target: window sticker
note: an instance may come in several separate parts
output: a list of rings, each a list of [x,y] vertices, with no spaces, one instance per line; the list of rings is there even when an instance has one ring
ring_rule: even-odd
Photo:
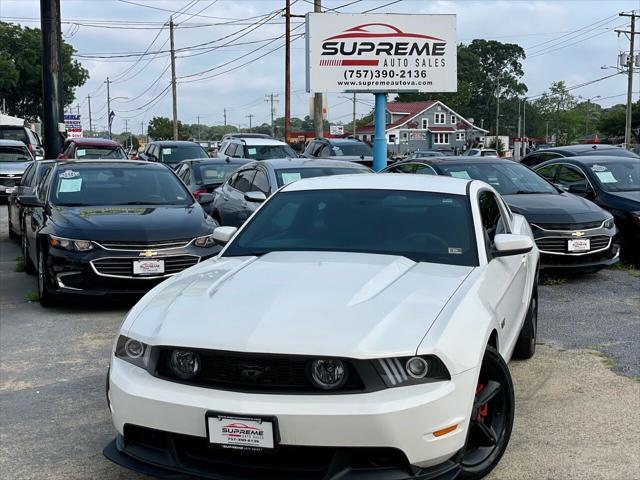
[[[172,153],[172,149],[170,148],[162,148],[162,153],[165,155],[170,155]]]
[[[219,176],[218,172],[217,170],[207,169],[209,170],[205,170],[204,173],[206,178],[218,178]]]
[[[593,173],[595,173],[599,180],[603,183],[617,183],[618,181],[614,176],[612,172],[608,171],[596,171]]]
[[[77,157],[82,157],[86,155],[86,150],[84,149],[78,149],[76,152]]]
[[[449,247],[448,249],[448,253],[451,254],[461,254],[463,253],[463,249],[459,247]]]
[[[462,170],[464,171],[450,171],[450,176],[457,178],[466,179],[470,180],[471,178],[467,172],[467,171]]]
[[[82,178],[77,178],[73,179],[67,178],[62,178],[60,182],[58,193],[68,193],[77,192],[81,191],[82,182]]]
[[[282,180],[285,185],[299,180],[301,179],[301,175],[298,171],[294,173],[282,173]]]
[[[59,178],[64,179],[71,179],[80,176],[80,173],[77,171],[69,170],[65,170],[65,171],[59,174]]]
[[[248,148],[247,151],[248,149],[248,154],[251,155],[255,155],[257,152],[257,148]]]
[[[592,171],[597,172],[603,172],[607,171],[607,169],[606,167],[601,165],[596,164],[591,167],[591,169]]]

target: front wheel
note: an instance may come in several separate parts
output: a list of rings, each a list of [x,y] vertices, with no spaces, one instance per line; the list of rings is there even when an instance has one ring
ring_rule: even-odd
[[[497,465],[505,451],[509,441],[514,421],[515,399],[510,373],[504,360],[494,348],[488,346],[485,352],[476,389],[467,437],[461,460],[461,478],[467,480],[474,480],[483,478]]]
[[[38,292],[40,304],[45,307],[54,305],[55,301],[54,295],[50,292],[47,285],[49,282],[47,271],[44,261],[44,256],[42,251],[39,251],[38,254],[37,265],[38,287]]]

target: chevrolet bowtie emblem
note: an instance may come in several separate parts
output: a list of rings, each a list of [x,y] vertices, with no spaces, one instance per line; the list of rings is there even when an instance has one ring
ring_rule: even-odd
[[[585,233],[581,231],[575,231],[577,232],[573,232],[572,235],[577,237],[581,237],[585,235]]]
[[[158,252],[153,250],[149,250],[141,252],[139,254],[140,257],[153,257],[158,255]]]

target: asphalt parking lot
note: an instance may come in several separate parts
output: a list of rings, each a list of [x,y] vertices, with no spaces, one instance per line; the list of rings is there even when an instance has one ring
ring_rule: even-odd
[[[596,274],[564,281],[555,279],[540,287],[540,344],[534,360],[511,363],[517,399],[515,426],[507,453],[490,479],[640,479],[640,275],[624,270],[608,270]],[[0,206],[0,414],[0,477],[10,479],[142,479],[102,458],[101,449],[114,435],[105,401],[104,384],[110,349],[116,332],[129,305],[97,300],[49,309],[27,300],[36,290],[35,279],[15,269],[21,248],[7,236],[6,207]]]

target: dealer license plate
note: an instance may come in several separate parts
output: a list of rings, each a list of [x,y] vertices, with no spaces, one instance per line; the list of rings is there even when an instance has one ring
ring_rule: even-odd
[[[250,451],[254,451],[271,450],[275,448],[275,421],[259,418],[236,417],[223,415],[210,414],[206,416],[208,437],[210,443],[223,448]]]
[[[581,252],[590,250],[590,239],[569,239],[568,242],[568,252]]]
[[[165,272],[164,260],[141,260],[139,261],[133,261],[133,271],[134,275],[146,276],[162,274]]]
[[[15,189],[15,187],[6,187],[5,191],[8,195],[13,193]]]

